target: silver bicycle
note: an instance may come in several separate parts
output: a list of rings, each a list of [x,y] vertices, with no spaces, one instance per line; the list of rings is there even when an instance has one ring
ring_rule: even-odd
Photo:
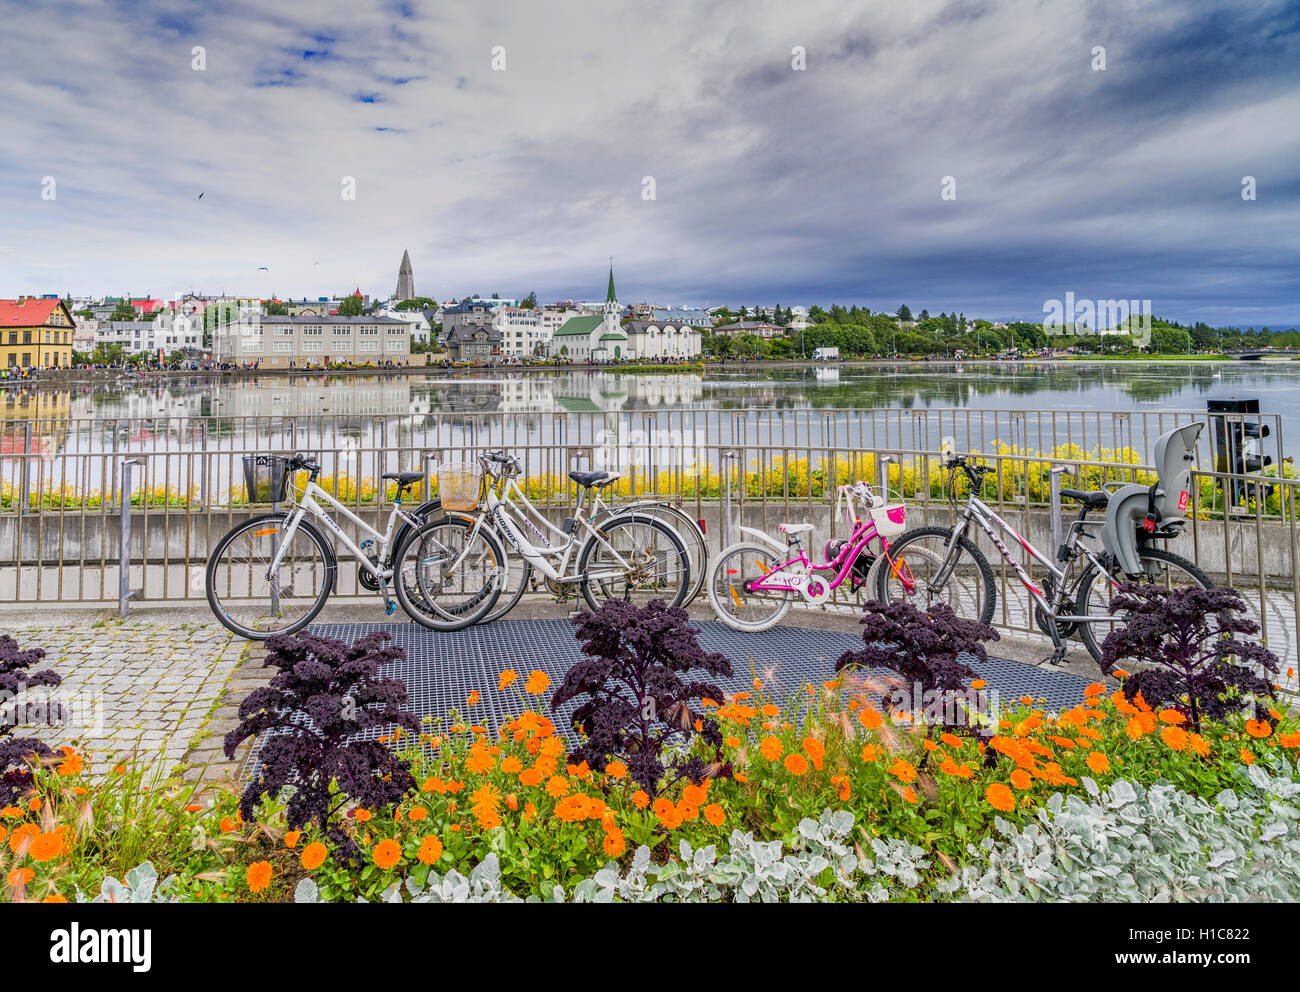
[[[685,603],[695,584],[690,553],[681,535],[655,512],[634,508],[611,508],[598,494],[620,478],[618,472],[572,472],[568,474],[580,487],[574,515],[555,525],[529,499],[517,480],[523,470],[517,458],[496,450],[479,457],[478,468],[484,483],[483,505],[462,515],[479,529],[495,533],[508,550],[503,593],[497,607],[480,617],[478,623],[501,618],[518,603],[524,592],[540,581],[560,600],[578,591],[593,610],[611,598],[643,604],[658,598],[675,607]]]
[[[418,471],[383,474],[396,488],[385,531],[376,530],[316,483],[321,467],[305,454],[291,456],[259,455],[244,458],[250,502],[289,502],[289,509],[261,514],[235,526],[216,543],[206,566],[206,594],[213,613],[229,630],[253,640],[300,630],[318,616],[336,585],[338,562],[331,535],[355,556],[360,571],[382,598],[389,616],[399,605],[415,621],[432,630],[451,631],[471,625],[492,609],[501,591],[506,554],[495,534],[452,514],[427,522],[402,509],[402,495],[425,476]],[[324,507],[328,506],[366,536],[358,544]],[[310,474],[300,493],[292,479],[299,470]]]

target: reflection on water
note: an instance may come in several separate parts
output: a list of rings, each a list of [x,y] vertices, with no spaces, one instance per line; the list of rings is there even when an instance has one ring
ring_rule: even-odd
[[[1286,437],[1300,436],[1300,400],[1297,363],[1058,363],[1050,364],[963,365],[916,363],[865,368],[830,367],[754,372],[735,366],[702,374],[617,374],[593,371],[537,372],[490,371],[478,376],[267,377],[255,380],[223,381],[196,377],[147,383],[46,388],[38,385],[0,386],[1,455],[27,451],[49,455],[64,450],[126,450],[153,444],[164,434],[188,447],[197,433],[230,443],[267,434],[244,417],[269,423],[313,419],[332,421],[329,434],[346,436],[366,445],[379,424],[386,431],[446,429],[458,437],[477,414],[499,415],[538,444],[555,440],[550,413],[631,414],[678,410],[684,427],[692,410],[732,411],[761,418],[766,412],[858,408],[1060,411],[1203,411],[1207,398],[1258,397],[1263,411],[1282,415]],[[330,436],[320,435],[310,440],[328,444]]]

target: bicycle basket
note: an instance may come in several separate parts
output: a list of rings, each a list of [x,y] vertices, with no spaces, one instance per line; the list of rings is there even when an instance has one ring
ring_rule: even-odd
[[[438,466],[437,473],[438,492],[443,510],[466,511],[475,510],[479,506],[483,474],[482,469],[478,465],[450,463]]]
[[[906,509],[903,503],[895,503],[876,507],[871,507],[869,511],[878,534],[887,538],[896,536],[906,530]]]
[[[276,455],[247,455],[242,458],[249,503],[267,503],[282,502],[285,498],[289,482],[292,474],[288,468],[288,458]]]

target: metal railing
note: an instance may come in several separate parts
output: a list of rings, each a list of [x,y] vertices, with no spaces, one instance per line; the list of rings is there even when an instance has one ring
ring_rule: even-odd
[[[0,602],[116,604],[124,610],[123,589],[135,602],[203,602],[206,554],[224,532],[251,513],[242,499],[242,456],[272,450],[320,452],[323,486],[362,516],[384,513],[380,474],[401,469],[421,468],[427,479],[415,496],[430,493],[431,460],[464,460],[483,450],[506,447],[522,459],[531,497],[543,509],[561,517],[571,509],[576,487],[565,477],[571,468],[610,467],[624,471],[621,491],[669,498],[706,522],[715,547],[735,536],[733,522],[771,529],[784,520],[811,520],[819,540],[843,537],[844,522],[833,519],[835,484],[860,479],[879,485],[883,473],[909,504],[909,526],[951,522],[952,514],[936,458],[940,428],[951,434],[955,418],[980,427],[980,411],[925,411],[923,437],[934,444],[843,444],[842,430],[808,431],[799,440],[770,440],[781,416],[759,418],[752,412],[734,414],[736,428],[722,441],[692,435],[630,434],[625,415],[546,416],[563,442],[510,440],[533,431],[490,416],[484,426],[411,432],[378,420],[340,446],[321,443],[333,435],[315,423],[285,422],[252,444],[234,444],[234,434],[206,435],[210,443],[178,445],[167,432],[93,450],[17,451],[9,445],[0,452],[0,479],[10,497],[0,509]],[[1273,649],[1294,659],[1300,598],[1295,479],[1268,479],[1269,498],[1249,501],[1247,512],[1225,514],[1222,493],[1240,481],[1258,487],[1260,479],[1215,473],[1203,437],[1192,482],[1198,510],[1174,547],[1217,579],[1246,591]],[[1148,479],[1155,469],[1144,461],[1158,433],[1193,418],[1191,414],[1131,414],[1139,430],[1132,446],[1144,460],[1120,463],[1045,456],[1031,442],[990,450],[983,458],[994,467],[986,500],[1041,548],[1052,542],[1051,472],[1070,469],[1070,485],[1107,486]],[[1037,631],[1031,610],[1013,573],[987,548],[998,579],[997,624],[1010,631]],[[873,420],[895,426],[877,435],[899,441],[900,411],[825,411],[827,417],[847,416],[856,432]],[[730,422],[715,411],[671,411],[645,415],[643,431],[663,431],[683,413],[706,414],[713,429]],[[341,566],[337,596],[369,598],[346,559]],[[1050,424],[1051,415],[1021,414],[1025,424]],[[752,440],[756,420],[765,418],[764,441]],[[1076,433],[1060,439],[1087,450]],[[137,588],[122,578],[134,570]],[[205,421],[200,440],[214,425]]]

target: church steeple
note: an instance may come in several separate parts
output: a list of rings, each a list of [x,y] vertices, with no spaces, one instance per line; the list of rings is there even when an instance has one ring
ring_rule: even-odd
[[[606,303],[617,303],[617,298],[615,289],[611,258],[610,263],[608,287],[606,299]]]
[[[409,255],[409,250],[405,250],[400,264],[395,297],[400,301],[414,298],[413,271]]]

